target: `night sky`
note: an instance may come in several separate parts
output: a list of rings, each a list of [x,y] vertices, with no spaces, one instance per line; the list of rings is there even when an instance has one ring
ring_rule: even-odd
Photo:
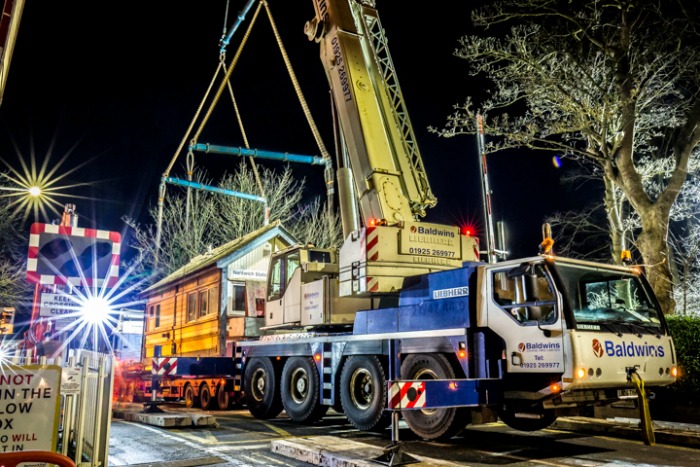
[[[78,205],[79,226],[125,232],[121,217],[126,215],[148,223],[147,209],[156,203],[159,180],[175,153],[217,67],[227,1],[192,2],[155,0],[133,3],[107,1],[27,1],[0,111],[0,154],[11,166],[20,169],[14,143],[27,160],[32,151],[40,164],[50,152],[52,165],[69,152],[58,174],[85,164],[66,178],[62,184],[95,182],[70,191],[71,196],[59,200]],[[445,140],[427,132],[427,126],[441,126],[455,103],[484,91],[484,84],[468,76],[466,62],[451,55],[460,36],[473,32],[468,13],[475,2],[444,0],[433,10],[424,3],[378,0],[377,6],[427,171],[438,204],[424,220],[449,224],[469,223],[484,226],[476,138],[470,135]],[[264,10],[232,79],[252,148],[315,155],[320,154],[293,91]],[[564,208],[574,196],[558,182],[562,172],[551,164],[551,155],[513,154],[490,155],[488,164],[496,220],[505,220],[509,233],[509,249],[516,255],[535,255],[541,236],[540,226],[545,215]],[[316,44],[308,41],[303,31],[304,23],[314,16],[311,0],[268,0],[303,91],[329,152],[334,153],[328,89]],[[235,146],[244,146],[229,99],[224,95],[198,142]],[[196,161],[215,181],[226,171],[233,171],[241,160],[219,155],[198,155]],[[293,166],[294,173],[307,179],[307,197],[325,196],[321,168]],[[229,44],[226,61],[229,65],[252,15],[252,10]],[[170,175],[184,179],[185,154],[181,152]],[[246,1],[231,0],[228,26]],[[279,162],[258,161],[268,167],[283,168]]]

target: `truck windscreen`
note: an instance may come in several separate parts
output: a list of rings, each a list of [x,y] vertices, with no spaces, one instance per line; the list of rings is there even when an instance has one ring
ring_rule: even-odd
[[[657,334],[662,331],[661,311],[649,295],[639,276],[618,271],[558,263],[556,267],[559,277],[562,281],[566,292],[564,297],[572,311],[577,330],[600,330],[601,326],[618,333],[646,333]]]

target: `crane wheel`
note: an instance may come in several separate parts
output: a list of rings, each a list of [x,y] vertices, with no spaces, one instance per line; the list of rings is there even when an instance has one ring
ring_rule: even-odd
[[[230,397],[228,392],[227,392],[224,384],[220,384],[217,388],[216,393],[216,397],[217,405],[220,410],[228,410],[230,403]]]
[[[282,372],[281,393],[284,410],[293,421],[301,423],[312,423],[321,419],[329,407],[321,405],[320,396],[320,379],[315,363],[311,357],[291,357],[286,362]]]
[[[390,413],[383,410],[387,405],[387,387],[386,378],[383,366],[376,356],[354,356],[347,359],[343,366],[340,383],[340,397],[343,411],[350,422],[356,428],[363,431],[381,431],[388,427],[391,421]]]
[[[244,376],[244,394],[247,408],[252,415],[259,419],[269,419],[274,418],[282,412],[283,408],[279,389],[280,375],[279,368],[274,365],[268,357],[255,357],[250,359],[246,366]]]
[[[209,410],[212,404],[212,398],[209,387],[205,382],[200,387],[200,394],[199,392],[200,405],[203,410]]]
[[[187,384],[184,389],[184,394],[185,406],[188,408],[192,408],[196,406],[198,401],[195,396],[195,392],[193,387],[189,384]]]
[[[462,431],[465,427],[469,419],[467,409],[463,407],[457,408],[409,410],[402,412],[403,417],[411,430],[418,436],[425,440],[448,439]],[[401,367],[401,380],[422,380],[455,379],[454,369],[443,354],[410,354],[403,361]]]

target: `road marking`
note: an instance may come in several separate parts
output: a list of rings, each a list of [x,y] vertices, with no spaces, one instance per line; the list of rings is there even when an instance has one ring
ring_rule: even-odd
[[[135,422],[123,421],[122,423],[130,424],[155,433],[160,437],[169,439],[180,442],[191,448],[203,451],[211,455],[220,457],[226,461],[229,465],[243,467],[253,467],[252,465],[241,461],[240,460],[219,452],[217,450],[209,448],[202,448],[202,446],[189,441],[180,436],[176,436],[156,427],[152,427]]]
[[[201,436],[198,432],[193,433],[180,430],[171,429],[170,432],[173,433],[177,433],[178,436],[194,441],[201,444],[208,445],[214,445],[218,444],[218,440],[209,432],[201,432]]]
[[[228,442],[221,443],[221,450],[230,451],[236,450],[240,452],[241,448],[237,446],[234,446],[234,444],[240,444],[245,442]],[[251,445],[246,445],[244,450],[255,450],[266,449],[270,450],[271,446],[269,442],[264,443]],[[251,441],[244,441],[249,442]]]
[[[252,419],[254,420],[250,420],[249,417],[237,417],[225,416],[216,418],[221,419],[235,421],[241,421],[243,418],[246,422],[259,424],[265,426],[265,427],[281,436],[286,437],[290,437],[291,435],[290,433],[283,429],[269,423],[263,421]]]
[[[265,426],[279,435],[283,437],[290,437],[291,435],[290,433],[274,425],[264,422],[260,422],[261,424]]]
[[[296,437],[289,435],[291,436],[285,437],[272,438],[264,439],[248,439],[232,441],[218,441],[218,446],[225,446],[244,445],[247,443],[265,443],[269,446],[270,441],[279,440],[294,438]]]

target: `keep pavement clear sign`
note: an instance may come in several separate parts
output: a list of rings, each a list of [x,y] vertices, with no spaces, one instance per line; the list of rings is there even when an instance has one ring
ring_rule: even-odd
[[[53,365],[35,365],[19,366],[2,364],[0,376],[0,453],[5,452],[30,451],[38,450],[55,452],[57,447],[58,428],[60,409],[60,397],[61,367]]]

